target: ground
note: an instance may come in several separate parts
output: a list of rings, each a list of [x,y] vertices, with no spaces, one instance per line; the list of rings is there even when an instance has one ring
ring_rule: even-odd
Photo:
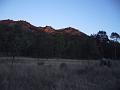
[[[111,61],[112,64],[111,67],[105,66],[100,66],[100,60],[80,60],[60,59],[45,59],[33,58],[17,57],[16,56],[14,60],[10,57],[1,57],[0,60],[0,90],[120,90],[120,61],[118,60]]]

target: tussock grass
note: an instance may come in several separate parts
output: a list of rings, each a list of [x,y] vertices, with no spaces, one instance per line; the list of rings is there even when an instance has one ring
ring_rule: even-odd
[[[86,59],[86,61],[82,61],[76,62],[68,61],[68,62],[64,60],[65,61],[59,60],[57,63],[57,60],[49,61],[48,59],[47,61],[31,60],[29,63],[27,59],[27,62],[23,63],[25,62],[20,63],[16,62],[12,64],[13,63],[8,63],[4,62],[0,63],[0,90],[118,90],[120,89],[119,84],[120,86],[120,69],[119,71],[120,66],[119,62],[113,63],[113,65],[111,68],[99,66],[99,62],[95,61],[92,61],[88,63]]]

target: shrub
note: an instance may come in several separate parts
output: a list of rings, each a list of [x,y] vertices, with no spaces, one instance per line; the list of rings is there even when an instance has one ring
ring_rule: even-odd
[[[102,59],[104,60],[100,60],[100,66],[104,66],[111,67],[112,64],[110,60],[106,60]]]
[[[62,70],[66,70],[67,68],[67,64],[65,63],[61,63],[59,67],[61,71]]]
[[[46,63],[42,62],[38,62],[37,65],[44,65]]]

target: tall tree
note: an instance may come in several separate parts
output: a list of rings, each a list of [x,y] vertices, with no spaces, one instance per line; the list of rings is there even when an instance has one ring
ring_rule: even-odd
[[[110,38],[113,39],[115,42],[113,43],[114,44],[114,55],[115,57],[114,57],[116,59],[117,58],[117,48],[118,48],[117,43],[119,38],[120,39],[120,35],[117,33],[116,32],[112,32]],[[115,43],[116,42],[116,43]]]
[[[109,40],[106,32],[104,31],[100,31],[98,32],[96,37],[98,38],[100,42],[105,42]]]
[[[115,40],[117,43],[118,39],[120,39],[120,35],[118,33],[114,32],[112,32],[110,38]]]

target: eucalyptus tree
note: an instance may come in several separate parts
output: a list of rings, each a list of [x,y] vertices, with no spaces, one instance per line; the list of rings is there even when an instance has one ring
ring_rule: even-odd
[[[120,39],[120,35],[118,33],[114,32],[112,32],[110,38],[115,40],[117,43],[118,39]]]

